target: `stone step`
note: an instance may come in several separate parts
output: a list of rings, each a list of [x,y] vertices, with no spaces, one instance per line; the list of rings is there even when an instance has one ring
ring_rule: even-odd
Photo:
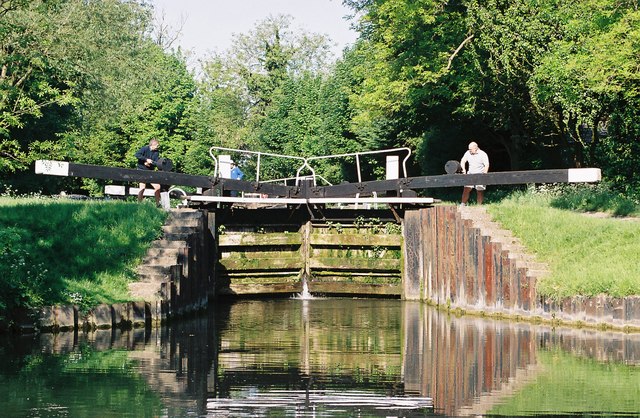
[[[153,242],[148,250],[143,263],[136,268],[137,281],[129,284],[129,288],[134,299],[140,299],[148,301],[158,300],[161,283],[170,281],[171,266],[178,264],[183,256],[183,251],[188,247],[186,241],[191,234],[197,232],[197,227],[201,224],[203,215],[201,211],[190,209],[172,209],[166,222],[162,228],[163,232],[163,238]]]
[[[512,243],[498,242],[501,244],[501,248],[503,251],[507,251],[510,253],[515,253],[526,254],[526,248],[520,244],[516,243]]]
[[[536,261],[536,257],[531,254],[525,252],[513,251],[509,251],[508,255],[510,259],[513,259],[517,261],[531,262]]]
[[[488,233],[485,235],[490,237],[492,242],[497,242],[502,244],[505,245],[520,246],[518,239],[510,235],[499,233]]]
[[[483,219],[490,220],[491,218],[485,208],[473,207],[467,206],[462,207],[458,207],[458,211],[463,219],[472,219],[470,220]]]
[[[175,220],[179,220],[183,221],[191,219],[194,219],[198,220],[204,216],[202,212],[198,210],[181,209],[179,210],[171,210],[168,221]]]
[[[485,230],[491,232],[495,232],[512,233],[509,231],[504,229],[501,224],[498,223],[493,221],[483,221],[479,222],[474,222],[474,226],[481,229],[481,230]]]
[[[177,264],[180,264],[180,262],[183,257],[181,253],[177,253],[172,255],[150,256],[147,255],[141,265],[150,266],[169,266]]]
[[[478,205],[468,205],[462,206],[458,205],[458,209],[459,208],[461,212],[468,212],[485,213],[487,212],[486,207]]]
[[[526,261],[516,260],[516,267],[519,268],[523,268],[527,269],[527,271],[531,270],[536,271],[543,271],[541,270],[547,271],[547,267],[548,267],[546,264],[534,261]]]
[[[184,248],[186,245],[184,241],[176,240],[161,239],[159,240],[153,241],[150,248],[160,248],[164,249],[175,248]]]
[[[133,282],[128,285],[130,294],[134,300],[143,300],[148,302],[161,299],[160,295],[161,287],[160,282]]]
[[[191,234],[192,233],[186,233],[183,232],[179,233],[164,233],[163,235],[163,239],[167,241],[180,241],[184,246],[184,242],[188,239]]]
[[[136,272],[139,276],[146,275],[165,275],[168,277],[170,273],[170,269],[171,265],[154,265],[142,264],[136,267]]]
[[[193,227],[180,225],[166,225],[162,227],[164,234],[181,234],[186,233],[184,234],[196,233],[197,229]]]
[[[201,218],[187,217],[176,217],[170,216],[165,223],[165,226],[182,226],[196,228],[200,226],[202,222]]]
[[[472,225],[476,227],[480,227],[486,224],[486,223],[493,222],[492,218],[487,214],[485,215],[477,216],[471,215],[461,216],[461,219],[471,221]]]
[[[549,271],[545,269],[528,269],[527,272],[527,277],[534,278],[539,278],[549,274]]]
[[[170,215],[165,222],[165,224],[184,224],[195,225],[199,224],[204,217],[200,215],[196,216],[188,216]]]
[[[148,249],[146,255],[145,260],[150,258],[167,257],[177,257],[188,246],[184,245],[181,247],[152,247]]]
[[[507,252],[509,258],[515,260],[516,268],[522,268],[526,269],[528,277],[535,278],[549,274],[548,265],[537,261],[534,256],[530,254],[517,237],[514,237],[511,231],[504,229],[499,223],[495,222],[485,208],[477,206],[466,206],[457,208],[462,219],[471,219],[474,227],[478,228],[483,236],[490,237],[491,241],[501,244],[501,250]]]
[[[200,210],[196,209],[184,208],[180,208],[182,209],[173,209],[169,210],[169,213],[173,215],[186,216],[202,216],[202,212]]]
[[[159,283],[166,282],[170,281],[170,274],[161,274],[149,272],[144,273],[137,273],[137,279],[136,284],[137,282],[146,283]]]

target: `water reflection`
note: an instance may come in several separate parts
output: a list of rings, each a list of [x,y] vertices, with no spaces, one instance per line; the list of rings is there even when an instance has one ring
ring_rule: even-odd
[[[41,335],[37,338],[6,339],[0,346],[0,408],[10,416],[97,416],[127,416],[421,416],[435,414],[446,416],[580,414],[640,414],[640,336],[587,330],[553,329],[543,326],[495,321],[469,317],[455,318],[422,304],[394,300],[300,299],[294,300],[242,301],[232,304],[219,304],[206,315],[154,330],[106,331]]]
[[[454,318],[418,305],[404,304],[405,360],[405,387],[434,397],[437,412],[453,416],[495,415],[499,416],[563,414],[574,415],[624,415],[639,416],[640,409],[640,336],[590,330],[558,329],[522,323],[504,322],[471,317]]]

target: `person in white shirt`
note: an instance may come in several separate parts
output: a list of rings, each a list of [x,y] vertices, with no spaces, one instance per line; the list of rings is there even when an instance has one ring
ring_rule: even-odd
[[[468,144],[468,149],[463,156],[460,162],[462,173],[476,174],[481,173],[487,173],[489,169],[489,159],[487,154],[479,148],[477,142],[472,142]],[[484,192],[486,189],[486,185],[469,185],[464,187],[461,202],[462,206],[466,205],[469,199],[472,189],[475,188],[477,193],[477,203],[482,205]],[[468,163],[468,170],[466,167]]]

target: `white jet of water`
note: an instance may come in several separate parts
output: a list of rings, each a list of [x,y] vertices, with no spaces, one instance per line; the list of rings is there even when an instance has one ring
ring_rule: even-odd
[[[302,280],[303,289],[301,293],[297,294],[296,299],[300,299],[305,300],[313,299],[313,297],[310,293],[308,289],[308,287],[307,278],[303,275]]]

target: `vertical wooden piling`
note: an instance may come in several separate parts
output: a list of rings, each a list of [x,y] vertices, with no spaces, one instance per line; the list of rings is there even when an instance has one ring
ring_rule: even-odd
[[[403,266],[404,272],[403,279],[402,298],[406,300],[419,300],[421,297],[421,283],[424,276],[423,267],[424,265],[422,245],[423,247],[421,225],[421,215],[419,211],[412,211],[405,215],[403,226],[404,234]]]

